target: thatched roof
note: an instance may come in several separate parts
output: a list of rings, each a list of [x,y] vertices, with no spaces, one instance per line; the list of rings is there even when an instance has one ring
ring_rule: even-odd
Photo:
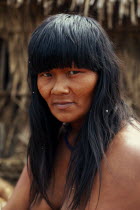
[[[112,27],[114,20],[119,24],[121,24],[124,18],[125,19],[129,19],[132,25],[136,25],[138,24],[138,20],[140,17],[140,0],[33,0],[35,1],[29,0],[1,0],[1,2],[6,3],[7,3],[7,6],[13,6],[19,8],[24,4],[30,5],[33,4],[38,4],[38,5],[43,7],[45,16],[52,13],[51,12],[55,9],[52,7],[57,7],[58,9],[57,11],[59,12],[59,8],[65,5],[69,8],[65,9],[70,12],[77,11],[78,7],[81,14],[82,12],[85,16],[86,15],[96,16],[99,22],[102,23],[105,19],[109,28],[113,28]]]

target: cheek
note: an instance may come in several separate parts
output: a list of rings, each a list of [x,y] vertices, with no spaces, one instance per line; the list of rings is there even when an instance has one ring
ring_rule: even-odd
[[[37,83],[38,90],[41,96],[46,100],[47,100],[48,96],[48,87],[47,89],[46,85],[42,84],[44,83],[38,80]]]
[[[81,81],[81,85],[77,85],[77,91],[77,96],[82,99],[83,97],[83,100],[88,99],[86,100],[90,100],[94,94],[95,88],[96,90],[97,78],[85,78],[85,79]],[[78,87],[79,86],[81,86],[81,88]]]

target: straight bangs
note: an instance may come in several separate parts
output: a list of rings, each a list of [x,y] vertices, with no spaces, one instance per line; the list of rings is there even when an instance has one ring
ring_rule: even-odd
[[[49,71],[55,68],[64,68],[68,67],[72,68],[74,66],[78,68],[84,68],[89,69],[94,71],[98,71],[100,67],[99,52],[99,46],[97,46],[99,42],[98,37],[97,29],[94,31],[95,23],[87,21],[86,17],[74,15],[71,16],[62,14],[64,15],[54,16],[52,21],[51,17],[44,21],[43,24],[38,27],[34,32],[29,43],[28,52],[29,56],[29,70],[31,74],[37,74],[42,72]],[[75,21],[75,19],[80,19],[79,21]]]

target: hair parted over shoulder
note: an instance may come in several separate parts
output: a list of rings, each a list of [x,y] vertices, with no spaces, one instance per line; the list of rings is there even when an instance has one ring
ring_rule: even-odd
[[[54,164],[57,142],[58,133],[62,123],[57,120],[51,113],[47,104],[41,96],[37,88],[37,77],[38,73],[56,68],[72,67],[73,63],[76,67],[89,69],[98,73],[99,77],[93,98],[91,107],[87,115],[83,126],[79,132],[78,138],[80,139],[71,156],[66,185],[65,195],[70,196],[74,186],[75,188],[73,199],[68,209],[74,210],[82,203],[85,207],[90,197],[93,182],[97,171],[101,174],[100,162],[112,139],[125,124],[131,123],[132,115],[127,106],[122,99],[120,91],[120,73],[117,58],[114,52],[112,45],[103,29],[94,19],[78,15],[63,14],[59,14],[47,18],[40,26],[36,28],[32,35],[29,43],[28,52],[29,58],[28,73],[31,90],[33,92],[29,111],[30,119],[31,135],[28,147],[28,155],[31,171],[32,178],[31,193],[31,203],[34,204],[38,199],[43,198],[53,207],[48,198],[46,191],[54,174]]]

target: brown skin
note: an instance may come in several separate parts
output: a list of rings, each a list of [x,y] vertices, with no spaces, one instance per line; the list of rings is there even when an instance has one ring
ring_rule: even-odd
[[[44,73],[44,72],[39,74],[38,77],[37,83],[39,91],[42,96],[47,103],[52,113],[59,121],[63,122],[67,122],[71,123],[74,129],[77,130],[81,124],[85,116],[89,110],[91,105],[91,103],[93,96],[94,91],[98,78],[98,74],[90,70],[73,68],[74,69],[67,68],[63,68],[65,69],[54,69],[49,72]]]
[[[140,132],[133,127],[129,125],[118,133],[110,145],[106,155],[108,157],[102,160],[102,184],[100,197],[97,210],[140,210],[140,201],[139,197],[140,193]],[[28,210],[28,203],[30,184],[29,177],[25,166],[17,185],[14,193],[11,199],[6,207],[1,210]],[[65,175],[67,168],[67,164],[70,157],[70,152],[63,143],[61,150],[59,148],[59,154],[61,154],[58,159],[56,165],[56,183],[54,193],[51,193],[50,199],[56,206],[60,205],[63,195],[63,189],[65,181]],[[87,205],[86,210],[95,210],[95,205],[97,202],[99,182],[98,179],[98,173],[93,187],[93,190],[91,196],[90,203]],[[32,210],[52,210],[43,199],[39,206],[36,205]],[[66,201],[63,205],[61,210],[68,210]],[[81,210],[83,210],[81,206]]]
[[[110,145],[108,150],[106,154],[107,158],[102,160],[102,182],[101,193],[99,203],[97,210],[140,210],[140,132],[133,127],[129,125],[118,133]],[[98,176],[97,176],[95,184],[93,188],[91,199],[89,206],[86,210],[93,210],[95,201],[97,197],[98,187]],[[140,127],[137,123],[137,125],[140,130]]]
[[[140,193],[140,133],[137,129],[130,125],[128,125],[117,134],[110,145],[105,158],[104,157],[101,163],[102,173],[102,184],[100,197],[97,209],[96,210],[140,210],[140,201],[139,197]],[[76,73],[74,72],[68,73],[70,69],[57,70],[55,69],[50,72],[54,75],[47,75],[49,78],[41,74],[38,77],[38,88],[42,96],[46,101],[53,115],[59,120],[63,122],[71,122],[73,129],[69,138],[69,142],[72,142],[83,122],[85,114],[87,113],[90,107],[92,98],[98,77],[96,73],[83,69],[84,73]],[[57,152],[55,166],[55,182],[54,189],[51,184],[47,192],[50,200],[56,207],[61,206],[63,199],[63,195],[67,169],[70,158],[70,152],[61,138]],[[14,193],[7,206],[2,210],[29,210],[29,199],[30,180],[27,171],[27,167],[25,166],[17,185]],[[87,205],[86,210],[94,210],[97,202],[98,196],[99,183],[98,174],[97,175],[93,185],[90,201]],[[43,199],[40,204],[30,208],[32,210],[52,210]],[[60,102],[56,107],[53,103],[56,99],[62,102],[69,100],[75,103],[67,107]],[[68,205],[69,201],[66,200],[63,204],[61,210],[68,210]],[[82,205],[79,210],[83,210]],[[77,87],[81,84],[81,88]],[[75,68],[74,71],[78,71]],[[86,80],[83,78],[87,77]]]
[[[25,166],[20,177],[14,190],[13,194],[10,199],[7,205],[3,208],[1,209],[4,210],[28,210],[29,204],[29,195],[30,185],[30,181],[27,170],[27,166]]]

